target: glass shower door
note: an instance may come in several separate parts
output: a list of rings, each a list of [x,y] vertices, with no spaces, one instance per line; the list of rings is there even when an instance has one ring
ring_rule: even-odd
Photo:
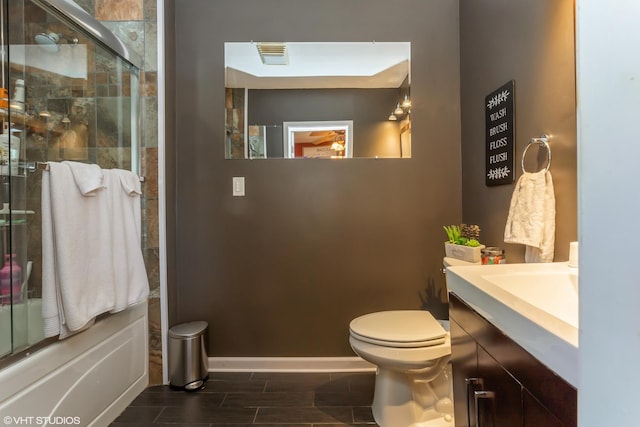
[[[95,38],[82,26],[48,6],[44,0],[0,0],[2,15],[2,73],[0,95],[0,228],[0,357],[22,351],[42,341],[45,337],[42,310],[42,281],[47,280],[42,271],[41,175],[48,172],[42,166],[51,161],[72,161],[96,164],[103,168],[120,168],[138,172],[139,128],[139,106],[138,69]]]
[[[27,284],[33,263],[27,260],[27,241],[28,217],[36,212],[26,209],[26,175],[24,170],[19,167],[20,160],[24,158],[25,147],[23,143],[26,131],[24,78],[17,69],[13,69],[8,62],[11,49],[12,24],[16,14],[22,15],[23,3],[4,0],[0,0],[0,42],[1,46],[0,101],[0,357],[12,353],[16,349],[26,346],[29,340],[28,325],[42,319],[41,313],[34,320],[29,311],[32,305],[29,301]]]

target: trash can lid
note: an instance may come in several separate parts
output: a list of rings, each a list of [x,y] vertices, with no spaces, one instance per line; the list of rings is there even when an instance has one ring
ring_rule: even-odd
[[[203,333],[206,328],[208,327],[208,323],[205,321],[195,321],[176,325],[169,329],[169,337],[174,338],[192,338],[197,336]]]

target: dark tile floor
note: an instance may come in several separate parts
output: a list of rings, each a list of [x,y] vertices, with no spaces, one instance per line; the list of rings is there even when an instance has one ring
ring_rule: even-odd
[[[150,387],[138,396],[111,426],[141,427],[167,425],[175,427],[242,427],[258,425],[265,427],[298,427],[377,426],[373,419],[370,406],[373,397],[374,373],[257,373],[212,373],[204,388],[196,392],[173,391],[167,386]]]

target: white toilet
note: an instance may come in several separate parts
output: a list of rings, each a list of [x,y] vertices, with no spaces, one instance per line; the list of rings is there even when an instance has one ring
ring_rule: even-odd
[[[454,427],[454,418],[450,359],[451,353],[450,336],[448,330],[448,322],[436,320],[427,310],[396,310],[367,314],[350,321],[350,344],[355,353],[363,359],[377,366],[377,371],[372,409],[374,419],[380,427]],[[470,264],[462,261],[445,258],[444,263],[445,267],[454,264]]]

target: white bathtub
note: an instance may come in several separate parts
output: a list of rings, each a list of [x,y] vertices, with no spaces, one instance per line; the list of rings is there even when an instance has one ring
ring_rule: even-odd
[[[42,317],[42,300],[39,298],[33,298],[25,302],[18,303],[13,305],[14,329],[13,339],[14,343],[14,348],[18,350],[24,347],[32,345],[44,339],[44,329]],[[0,307],[0,356],[11,352],[11,308],[8,304]]]
[[[143,302],[122,312],[106,317],[87,330],[64,340],[55,342],[33,353],[0,371],[0,416],[11,418],[13,424],[30,419],[32,424],[47,425],[69,421],[75,425],[88,426],[108,426],[148,384],[148,336],[147,303]],[[51,424],[45,423],[46,417],[50,417]]]

